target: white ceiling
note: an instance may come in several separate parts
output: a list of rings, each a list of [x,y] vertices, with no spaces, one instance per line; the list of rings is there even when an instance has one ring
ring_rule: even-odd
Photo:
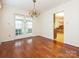
[[[37,0],[37,4],[36,2],[37,6],[36,8],[41,12],[43,12],[55,7],[59,5],[68,1],[70,0]],[[3,4],[10,6],[15,7],[20,9],[29,10],[33,8],[33,4],[32,0],[2,0],[3,2]]]

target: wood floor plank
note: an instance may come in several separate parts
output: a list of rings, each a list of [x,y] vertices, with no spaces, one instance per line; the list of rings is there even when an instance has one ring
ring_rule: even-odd
[[[77,47],[72,46],[67,44],[60,43],[56,41],[45,38],[40,36],[35,36],[37,37],[32,37],[28,38],[20,39],[12,41],[4,42],[0,45],[0,58],[79,58],[79,48]]]

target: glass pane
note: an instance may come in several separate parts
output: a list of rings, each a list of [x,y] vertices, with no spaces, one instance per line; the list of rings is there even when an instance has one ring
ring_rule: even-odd
[[[16,35],[18,35],[18,29],[16,29]]]
[[[25,24],[26,29],[26,33],[32,33],[32,21],[28,20],[27,22],[26,20],[26,26]]]
[[[22,27],[22,21],[18,20],[16,20],[15,26],[16,24],[16,29],[22,29],[23,25]]]
[[[15,24],[16,30],[16,35],[27,34],[32,33],[32,19],[30,18],[25,18],[24,20],[24,17],[18,16],[14,17],[16,18]]]
[[[19,29],[19,35],[22,34],[22,29]]]
[[[16,35],[21,35],[22,33],[23,25],[23,21],[19,20],[16,20],[15,24],[16,28]]]
[[[32,28],[30,29],[28,29],[28,33],[32,33]]]

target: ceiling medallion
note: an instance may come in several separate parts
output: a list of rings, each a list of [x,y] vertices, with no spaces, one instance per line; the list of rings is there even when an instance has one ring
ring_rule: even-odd
[[[36,0],[33,0],[34,6],[32,10],[30,11],[28,11],[28,15],[31,17],[37,17],[41,14],[36,10]]]

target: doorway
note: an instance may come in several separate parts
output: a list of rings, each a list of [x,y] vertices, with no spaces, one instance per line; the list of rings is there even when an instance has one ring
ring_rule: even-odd
[[[58,42],[59,42],[63,43],[64,41],[64,11],[60,11],[62,12],[58,12],[54,14],[54,39]]]

